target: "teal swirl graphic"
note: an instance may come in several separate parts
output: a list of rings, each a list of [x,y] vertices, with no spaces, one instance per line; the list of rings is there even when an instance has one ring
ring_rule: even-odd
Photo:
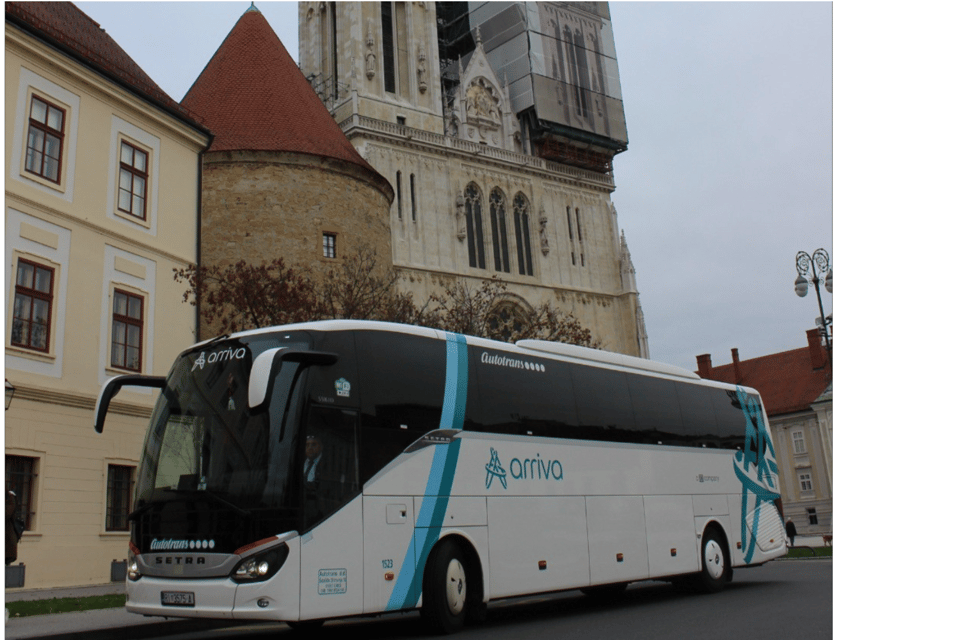
[[[780,497],[775,479],[778,472],[772,440],[763,417],[762,410],[756,397],[749,396],[743,388],[738,386],[735,395],[745,417],[745,440],[743,450],[737,452],[734,458],[734,471],[742,485],[742,501],[741,540],[749,541],[745,553],[745,563],[750,563],[756,550],[756,541],[759,529],[760,508],[764,502],[774,503]],[[753,517],[750,523],[748,536],[748,515],[752,511]],[[747,509],[752,503],[753,509]]]

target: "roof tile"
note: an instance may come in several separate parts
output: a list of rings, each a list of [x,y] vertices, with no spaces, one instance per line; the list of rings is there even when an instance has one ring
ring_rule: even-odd
[[[182,104],[201,115],[215,136],[209,151],[253,150],[297,152],[342,160],[375,172],[346,138],[262,14],[253,7],[242,15],[183,99]]]
[[[5,2],[6,19],[10,20],[85,64],[153,101],[195,126],[198,118],[167,95],[107,33],[104,29],[71,2]]]
[[[832,374],[830,366],[814,368],[809,347],[806,347],[751,359],[739,361],[740,379],[735,379],[735,364],[713,366],[708,379],[735,384],[739,384],[756,389],[760,393],[767,415],[773,416],[807,410],[823,393],[831,383]]]

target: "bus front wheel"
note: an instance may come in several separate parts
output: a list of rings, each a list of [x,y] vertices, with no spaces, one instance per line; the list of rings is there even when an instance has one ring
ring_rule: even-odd
[[[715,529],[707,529],[704,534],[701,550],[701,557],[702,569],[692,580],[692,587],[697,591],[707,593],[719,592],[730,578],[731,570],[728,553],[724,539]]]
[[[463,627],[467,611],[467,564],[458,545],[453,540],[447,540],[440,543],[431,557],[424,572],[422,617],[427,626],[433,631],[441,633],[453,633]]]

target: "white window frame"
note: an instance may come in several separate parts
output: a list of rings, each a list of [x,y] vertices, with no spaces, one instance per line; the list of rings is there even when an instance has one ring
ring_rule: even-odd
[[[803,430],[796,430],[792,432],[792,438],[794,453],[798,455],[803,455],[807,453],[805,442],[805,436]]]
[[[340,256],[340,251],[338,245],[338,233],[330,231],[323,231],[321,235],[322,241],[322,245],[321,249],[322,253],[322,258],[325,260],[337,260]],[[331,248],[333,252],[332,256],[327,255],[328,246],[327,242],[328,238],[332,240],[331,246],[328,248]]]

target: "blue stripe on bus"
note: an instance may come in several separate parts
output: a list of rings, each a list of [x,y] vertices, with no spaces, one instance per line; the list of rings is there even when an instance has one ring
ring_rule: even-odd
[[[467,348],[465,336],[458,334],[447,334],[446,354],[446,378],[443,405],[439,429],[462,429],[464,419],[467,388]]]
[[[397,610],[415,607],[421,596],[423,576],[427,553],[439,538],[440,529],[444,520],[458,460],[461,441],[456,440],[447,444],[436,445],[426,486],[414,530],[414,535],[408,546],[398,578],[385,610]],[[463,335],[447,333],[447,360],[444,398],[440,424],[441,429],[463,429],[467,391],[468,371],[467,344]]]

